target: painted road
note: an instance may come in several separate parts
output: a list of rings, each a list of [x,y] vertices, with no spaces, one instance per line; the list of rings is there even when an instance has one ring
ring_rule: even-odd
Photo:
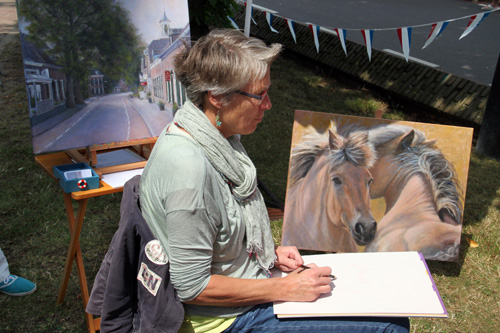
[[[156,104],[134,98],[130,98],[128,93],[101,96],[93,99],[82,109],[67,119],[54,125],[48,130],[34,137],[33,141],[35,153],[70,149],[108,143],[146,138],[159,135],[159,132],[172,120],[172,114],[170,110],[160,111]]]

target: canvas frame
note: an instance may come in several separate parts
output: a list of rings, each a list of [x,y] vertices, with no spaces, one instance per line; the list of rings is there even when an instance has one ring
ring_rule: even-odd
[[[461,234],[461,230],[470,156],[473,130],[472,128],[423,123],[380,119],[308,111],[296,110],[294,119],[290,159],[284,217],[282,239],[283,245],[296,245],[299,249],[332,252],[363,252],[368,249],[370,243],[362,245],[350,246],[344,246],[341,238],[352,232],[345,225],[343,233],[334,232],[335,235],[323,242],[320,238],[329,238],[324,225],[332,222],[318,216],[317,211],[322,209],[327,210],[326,195],[320,191],[315,196],[302,189],[300,194],[294,195],[292,189],[291,173],[294,150],[299,146],[306,135],[312,130],[317,133],[325,133],[332,123],[340,129],[344,126],[358,126],[364,128],[374,128],[378,126],[397,125],[404,126],[423,132],[427,141],[433,141],[433,147],[439,150],[455,171],[455,176],[460,192],[459,204],[461,208],[456,226],[453,230],[453,237],[448,233],[443,231],[442,241],[438,245],[444,247],[448,254],[436,254],[439,250],[429,251],[429,245],[418,248],[405,248],[394,246],[378,245],[376,251],[398,251],[403,250],[423,252],[427,259],[450,261],[457,261]],[[390,211],[386,212],[386,201],[384,197],[374,199],[370,197],[369,208],[377,224],[383,221],[388,221],[389,217],[384,218]],[[314,212],[307,215],[295,208],[308,199],[308,204],[302,206],[313,205],[317,202],[323,203]],[[298,237],[310,233],[315,236],[305,240]],[[447,241],[454,244],[453,251],[444,245]],[[443,222],[443,225],[433,225],[432,227],[452,228],[444,225],[449,223]],[[311,230],[323,230],[312,234]],[[311,185],[316,181],[308,180]],[[422,238],[429,235],[424,233]]]

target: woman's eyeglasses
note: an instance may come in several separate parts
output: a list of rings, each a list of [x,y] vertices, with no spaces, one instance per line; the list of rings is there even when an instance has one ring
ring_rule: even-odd
[[[235,92],[241,95],[249,97],[255,99],[259,101],[258,104],[260,106],[267,95],[268,93],[267,89],[262,95],[257,95],[246,92],[240,90],[236,90]]]

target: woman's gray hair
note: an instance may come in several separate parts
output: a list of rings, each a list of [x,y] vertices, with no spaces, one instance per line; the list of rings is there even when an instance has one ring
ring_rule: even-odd
[[[174,63],[176,76],[186,89],[187,96],[195,105],[202,105],[205,93],[210,91],[214,95],[223,96],[222,103],[226,104],[230,102],[233,92],[240,89],[253,82],[264,78],[269,66],[279,54],[282,48],[281,44],[266,45],[262,40],[246,36],[240,31],[232,29],[216,29],[198,40],[191,48],[187,48],[175,58]]]

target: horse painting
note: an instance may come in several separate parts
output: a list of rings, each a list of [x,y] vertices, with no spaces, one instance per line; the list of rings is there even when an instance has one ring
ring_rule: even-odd
[[[344,126],[339,134],[334,124],[323,135],[313,130],[303,136],[301,141],[292,149],[290,161],[289,183],[285,208],[282,241],[284,245],[294,245],[302,249],[326,251],[358,252],[358,245],[365,245],[373,240],[378,225],[371,214],[369,188],[373,180],[369,170],[375,160],[374,151],[368,140],[367,132],[350,130]]]
[[[421,131],[405,126],[391,124],[374,126],[369,131],[369,139],[376,151],[377,161],[369,168],[374,180],[370,190],[371,199],[385,197],[386,213],[379,222],[375,237],[365,248],[365,252],[388,251],[419,251],[428,259],[446,261],[456,261],[458,257],[461,233],[462,199],[454,168],[435,145],[435,141],[429,141]]]

